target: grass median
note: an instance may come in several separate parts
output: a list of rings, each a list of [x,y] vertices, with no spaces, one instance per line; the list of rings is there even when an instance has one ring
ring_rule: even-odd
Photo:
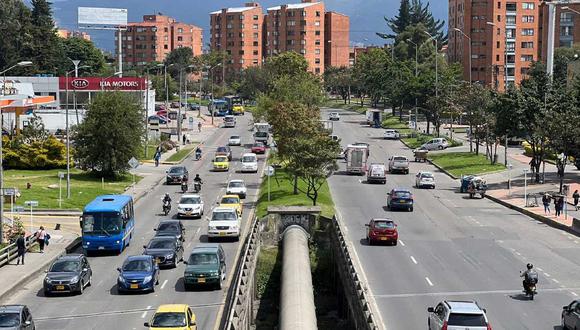
[[[20,191],[21,195],[16,201],[16,205],[23,205],[25,201],[38,201],[38,208],[43,209],[59,209],[59,178],[58,173],[67,171],[66,170],[8,170],[4,171],[4,187],[9,188],[16,188]],[[105,180],[90,173],[75,169],[71,169],[71,199],[66,199],[66,178],[60,179],[60,185],[62,193],[62,209],[76,209],[80,210],[97,196],[105,194],[119,194],[124,192],[125,188],[131,185],[133,180],[132,175],[127,174],[114,181]],[[135,180],[139,181],[141,177],[135,176]],[[27,183],[30,183],[30,189],[27,189]]]
[[[184,158],[188,156],[190,152],[194,149],[194,145],[189,145],[185,147],[180,147],[180,150],[175,153],[168,158],[167,159],[168,162],[181,162]]]
[[[343,100],[342,99],[338,100],[339,99],[333,99],[325,102],[324,106],[331,108],[348,110],[353,111],[360,113],[365,113],[368,107],[366,106],[362,106],[361,107],[360,102],[354,102],[352,99],[350,104],[345,104]]]
[[[457,177],[469,174],[481,174],[500,171],[505,169],[504,164],[495,164],[491,165],[489,160],[483,155],[469,152],[456,152],[454,153],[428,154],[428,158],[430,159],[436,164],[450,173]]]

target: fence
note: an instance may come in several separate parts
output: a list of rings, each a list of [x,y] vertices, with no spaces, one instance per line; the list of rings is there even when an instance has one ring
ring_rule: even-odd
[[[4,265],[9,263],[11,260],[16,259],[17,255],[17,248],[16,243],[13,243],[0,250],[0,267]],[[33,245],[37,244],[35,240],[33,235],[31,235],[25,238],[25,240],[26,250],[30,249]]]

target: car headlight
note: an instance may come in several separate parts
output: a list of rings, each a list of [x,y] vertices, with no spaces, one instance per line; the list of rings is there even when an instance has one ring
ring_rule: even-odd
[[[230,227],[232,230],[237,230],[238,228],[238,226],[236,225],[234,225]]]
[[[209,230],[217,230],[217,227],[215,226],[209,226]]]
[[[151,281],[152,279],[152,275],[149,275],[145,277],[143,281],[144,285],[145,284]]]
[[[125,283],[125,281],[124,277],[120,275],[120,277],[119,275],[117,281],[123,283]]]
[[[78,276],[74,276],[71,280],[71,284],[72,282],[73,284],[78,282],[79,281],[79,277]]]
[[[49,283],[51,283],[51,279],[47,277],[45,277],[44,282]]]
[[[217,272],[212,272],[211,271],[210,276],[217,276],[220,274]]]
[[[172,259],[174,256],[174,254],[172,253],[170,253],[166,255],[165,258],[168,259]]]
[[[184,208],[179,206],[178,207],[178,211],[184,211]]]

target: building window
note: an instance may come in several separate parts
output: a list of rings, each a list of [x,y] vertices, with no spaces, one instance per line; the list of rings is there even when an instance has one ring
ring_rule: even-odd
[[[315,26],[320,26],[320,21],[315,21],[315,25],[314,23]]]
[[[254,41],[253,44],[254,47],[258,47],[259,46],[259,42],[258,41]]]
[[[500,55],[496,55],[496,61],[499,61]]]
[[[521,42],[521,48],[526,49],[534,48],[533,42]]]
[[[321,73],[321,69],[319,68],[315,68],[315,72],[316,74],[320,74]]]
[[[573,26],[561,26],[560,29],[560,36],[573,36]]]
[[[257,59],[254,59],[253,62],[254,65],[257,65],[259,63]]]
[[[233,20],[234,16],[233,18],[233,15],[227,15],[227,20],[229,21]]]
[[[258,24],[253,24],[252,28],[255,30],[258,30],[259,26]]]
[[[533,23],[534,21],[534,16],[530,15],[526,15],[522,16],[522,22],[525,23]],[[514,19],[515,21],[515,18]]]
[[[255,56],[259,55],[259,51],[258,50],[254,50],[253,53],[253,55],[257,55]]]
[[[522,9],[527,10],[531,10],[535,9],[535,3],[531,2],[526,2],[522,3]]]
[[[506,46],[506,50],[511,52],[515,51],[515,42],[507,42]]]
[[[289,26],[294,26],[296,25],[296,21],[292,20],[288,20],[286,25]]]
[[[244,59],[240,59],[239,62],[240,64],[244,64]]]
[[[316,58],[315,60],[315,64],[320,64],[321,60],[320,62],[320,58]]]
[[[244,55],[244,50],[239,50],[239,55]]]
[[[168,49],[168,45],[166,43],[164,46],[164,49],[168,50],[166,49]]]
[[[506,11],[512,12],[516,12],[517,8],[517,7],[516,3],[506,3]]]
[[[506,24],[511,25],[515,25],[516,23],[516,17],[514,16],[506,16]]]
[[[315,45],[319,46],[321,43],[322,42],[318,39],[315,40]]]
[[[258,39],[259,38],[259,34],[257,33],[253,33],[253,37],[254,39]]]
[[[560,23],[572,23],[573,21],[573,14],[569,12],[562,12],[560,15]]]
[[[511,39],[515,38],[516,30],[514,29],[506,29],[506,38],[510,38]]]
[[[523,75],[528,75],[529,73],[529,71],[530,69],[526,67],[527,68],[522,68],[520,69],[520,73]]]
[[[177,39],[179,41],[183,41],[183,37],[182,36],[178,36]]]
[[[259,20],[259,16],[257,15],[253,15],[253,20]]]
[[[315,31],[315,36],[320,36],[321,34],[322,33],[318,30]]]
[[[182,28],[178,28],[178,33],[183,33],[183,29]]]
[[[243,47],[245,45],[244,41],[240,41],[239,44],[239,45]]]
[[[240,20],[244,20],[245,16],[244,18],[244,15],[240,15],[239,18]]]
[[[521,35],[524,36],[533,36],[534,34],[534,29],[522,29]]]
[[[532,62],[533,60],[533,55],[521,55],[521,61],[524,62]]]
[[[316,11],[316,17],[320,17],[321,16],[321,12],[320,11]]]
[[[318,55],[321,53],[320,49],[315,49],[315,54]]]
[[[287,45],[294,45],[294,40],[287,40]]]
[[[497,41],[496,44],[496,48],[499,49],[500,47],[500,41]]]
[[[157,28],[156,27],[152,27],[151,30],[153,32],[157,32]]]

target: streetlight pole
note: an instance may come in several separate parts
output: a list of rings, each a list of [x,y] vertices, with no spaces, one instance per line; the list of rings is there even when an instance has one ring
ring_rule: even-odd
[[[454,28],[453,30],[461,33],[463,37],[467,39],[469,43],[469,59],[468,63],[469,67],[469,82],[471,85],[472,81],[472,52],[471,37],[470,37],[464,33],[461,29],[457,28]]]
[[[3,223],[4,193],[4,189],[3,166],[3,115],[1,107],[0,110],[0,243],[3,243]],[[14,68],[19,67],[25,67],[34,64],[30,61],[22,61],[0,72],[3,76],[2,94],[0,96],[5,97],[6,73]]]
[[[429,32],[425,31],[424,32],[425,34],[429,36],[429,40],[431,40],[431,39],[435,41],[435,91],[437,103],[439,102],[438,99],[438,41],[436,37],[437,36],[432,36]]]
[[[415,47],[415,76],[417,79],[418,75],[418,44],[414,42],[410,39],[406,39],[406,41],[414,45]],[[418,100],[416,96],[415,99],[415,131],[418,132]]]
[[[222,63],[219,63],[213,66],[214,67],[209,68],[211,80],[211,111],[212,125],[214,125],[214,101],[213,82],[213,69],[215,69],[217,67],[222,65]]]

